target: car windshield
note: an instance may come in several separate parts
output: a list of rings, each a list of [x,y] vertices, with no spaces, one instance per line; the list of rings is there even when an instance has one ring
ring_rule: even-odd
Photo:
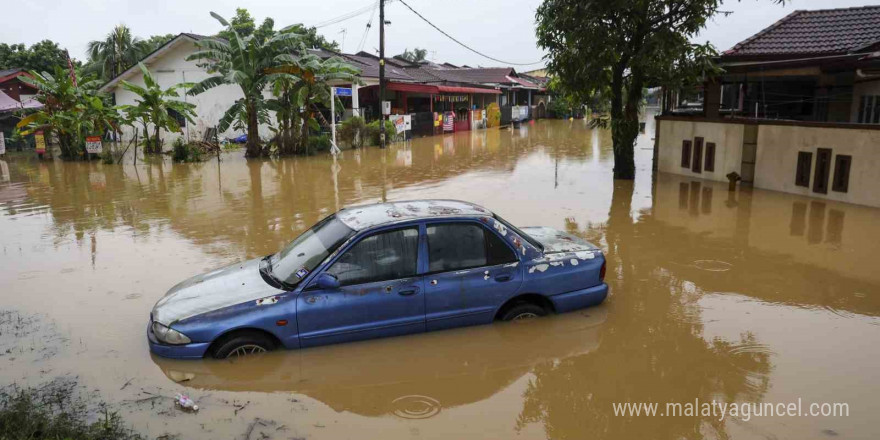
[[[273,276],[289,285],[295,285],[299,282],[329,255],[354,234],[353,230],[337,219],[334,214],[319,222],[292,242],[279,252],[270,258],[271,270]]]

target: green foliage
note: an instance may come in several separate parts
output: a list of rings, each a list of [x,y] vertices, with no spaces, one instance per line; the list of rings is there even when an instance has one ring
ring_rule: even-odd
[[[102,134],[108,130],[115,130],[123,121],[115,109],[106,103],[107,97],[97,93],[100,81],[81,76],[78,85],[74,85],[66,69],[56,65],[54,75],[47,72],[39,73],[35,71],[29,72],[32,77],[21,77],[22,80],[38,89],[36,99],[45,105],[41,109],[22,119],[16,126],[22,135],[28,135],[39,130],[44,130],[48,141],[51,133],[57,134],[59,140],[63,159],[74,159],[85,153],[85,136]]]
[[[74,396],[75,391],[74,386],[63,382],[55,381],[39,388],[23,389],[16,386],[6,388],[0,391],[0,439],[7,440],[54,439],[81,440],[139,440],[143,438],[126,427],[117,412],[107,410],[103,404],[99,404],[97,408],[89,408],[89,404],[83,399]]]
[[[376,120],[366,125],[367,138],[370,141],[370,145],[376,146],[380,145],[380,136],[381,132],[380,125],[380,120]],[[393,123],[386,120],[385,123],[385,131],[386,143],[391,143],[397,133]]]
[[[418,62],[426,60],[427,53],[427,49],[421,49],[417,47],[411,51],[407,49],[401,54],[396,57],[398,57],[411,62]]]
[[[336,41],[329,41],[323,36],[317,33],[317,28],[313,27],[309,27],[302,24],[295,24],[287,27],[288,31],[303,35],[303,44],[308,48],[321,48],[332,51],[337,52],[341,49]]]
[[[622,0],[613,2],[601,0],[545,0],[536,12],[538,44],[548,52],[548,69],[558,78],[561,89],[578,102],[589,102],[597,97],[609,101],[615,161],[614,174],[616,178],[633,179],[635,171],[633,155],[635,139],[638,133],[638,114],[644,88],[650,85],[674,85],[694,80],[701,75],[714,70],[709,55],[715,52],[709,45],[699,46],[690,42],[717,11],[722,0],[698,0],[683,2],[676,0]]]
[[[358,116],[354,116],[340,123],[337,129],[337,140],[341,143],[352,148],[359,148],[363,146],[364,140],[366,133],[366,124],[364,119]]]
[[[175,162],[199,162],[204,160],[204,152],[202,148],[197,145],[188,143],[179,137],[172,143],[172,160]]]
[[[165,34],[163,35],[154,35],[149,37],[148,39],[144,40],[145,49],[146,55],[154,51],[177,36],[174,34]]]
[[[331,140],[329,136],[325,134],[318,135],[313,135],[309,137],[308,143],[309,147],[309,151],[315,152],[316,151],[322,152],[330,150],[332,144]]]
[[[89,70],[100,75],[105,80],[112,79],[134,65],[144,56],[152,50],[150,45],[139,38],[132,35],[130,28],[121,24],[115,27],[107,34],[103,40],[95,40],[88,43],[87,50],[89,58]]]
[[[21,68],[28,71],[33,70],[39,72],[52,72],[55,66],[67,66],[67,59],[65,51],[58,46],[58,44],[49,40],[44,40],[32,45],[28,48],[23,44],[12,44],[0,43],[0,70],[16,68]]]
[[[229,21],[232,29],[241,37],[254,36],[257,41],[263,43],[274,35],[274,20],[268,17],[264,19],[263,23],[257,28],[254,18],[250,14],[248,10],[244,8],[236,8],[236,15]],[[234,38],[232,30],[228,28],[217,33],[217,37],[230,41]]]
[[[356,81],[357,70],[337,57],[324,60],[306,50],[305,42],[309,36],[296,32],[303,26],[295,25],[276,32],[271,30],[271,25],[264,27],[268,35],[260,36],[248,22],[248,11],[240,10],[231,23],[213,12],[212,16],[228,28],[221,33],[225,39],[212,38],[198,41],[199,51],[189,56],[187,60],[199,60],[213,75],[190,88],[189,94],[196,95],[222,84],[238,85],[244,95],[226,111],[218,126],[218,131],[223,132],[231,126],[239,125],[247,132],[246,157],[256,157],[268,153],[262,147],[258,132],[259,124],[268,117],[269,110],[274,111],[278,125],[274,139],[279,154],[308,153],[309,130],[317,127],[315,104],[330,105],[329,82],[334,81]],[[267,100],[262,94],[267,87],[272,87],[274,97]]]
[[[194,123],[195,105],[181,100],[177,89],[189,88],[191,84],[181,83],[163,90],[148,69],[141,63],[137,63],[142,73],[145,86],[140,86],[124,80],[121,83],[123,88],[137,95],[135,106],[123,107],[131,119],[140,121],[143,125],[146,133],[148,124],[152,124],[154,131],[154,136],[151,144],[147,136],[148,148],[144,152],[153,153],[160,153],[162,148],[161,135],[162,129],[174,132],[180,132],[181,128],[173,113],[179,114],[189,121]]]

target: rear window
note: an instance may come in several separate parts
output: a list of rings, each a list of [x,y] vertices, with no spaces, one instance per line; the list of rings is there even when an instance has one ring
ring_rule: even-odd
[[[544,251],[544,246],[538,241],[529,235],[522,231],[499,216],[494,214],[494,218],[506,226],[508,230],[511,230],[537,249],[542,252]]]

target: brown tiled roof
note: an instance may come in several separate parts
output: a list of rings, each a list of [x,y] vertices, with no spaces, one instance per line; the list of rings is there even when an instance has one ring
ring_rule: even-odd
[[[737,44],[722,55],[725,57],[792,57],[810,55],[839,55],[862,51],[866,48],[880,41],[880,5],[848,8],[819,10],[801,10],[795,11],[760,32]]]

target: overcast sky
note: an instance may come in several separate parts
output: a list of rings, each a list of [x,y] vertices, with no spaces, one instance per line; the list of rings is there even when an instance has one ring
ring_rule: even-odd
[[[72,57],[84,60],[87,41],[103,38],[117,23],[127,24],[137,36],[186,32],[214,35],[221,27],[208,13],[214,11],[229,19],[237,6],[246,7],[259,23],[266,16],[274,17],[276,28],[299,22],[312,26],[377,3],[376,0],[120,0],[30,0],[14,2],[14,16],[28,18],[5,20],[0,27],[0,42],[32,44],[43,39],[51,39],[69,50]],[[532,63],[541,60],[543,53],[536,45],[533,16],[541,0],[405,0],[411,6],[439,27],[466,44],[493,57],[512,63]],[[817,9],[866,5],[873,2],[853,0],[794,0],[782,7],[769,0],[743,0],[738,2],[729,1],[721,8],[734,13],[726,17],[717,16],[695,40],[701,43],[708,40],[721,50],[727,49],[796,9]],[[395,55],[407,48],[419,47],[429,49],[429,59],[473,66],[501,64],[482,58],[451,41],[421,20],[398,1],[387,0],[386,19],[392,22],[386,32],[386,49],[389,55]],[[370,16],[370,11],[345,21],[318,29],[328,38],[344,43],[344,52],[357,52]],[[378,50],[378,10],[362,50]],[[523,71],[542,66],[517,66],[517,70]]]

